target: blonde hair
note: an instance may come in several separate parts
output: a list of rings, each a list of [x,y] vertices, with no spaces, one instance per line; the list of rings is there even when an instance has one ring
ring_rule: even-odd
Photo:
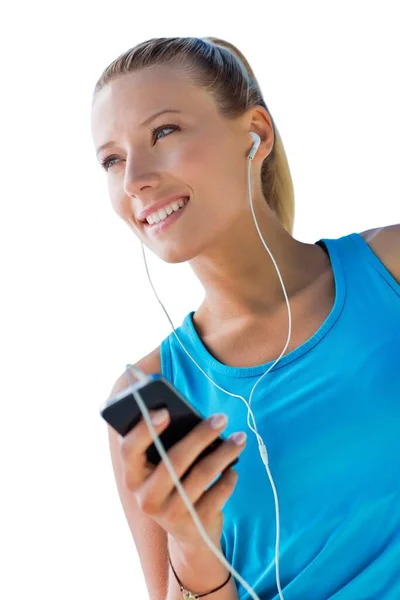
[[[239,117],[253,106],[260,105],[268,112],[273,126],[274,134],[274,146],[262,164],[261,175],[263,194],[270,208],[274,211],[283,227],[292,235],[294,222],[294,193],[292,180],[287,158],[282,141],[276,126],[263,98],[258,82],[248,62],[241,52],[232,44],[222,39],[211,37],[202,38],[190,37],[171,37],[169,38],[155,38],[142,42],[125,52],[113,61],[104,71],[95,86],[94,95],[109,82],[125,74],[153,66],[166,64],[180,66],[191,76],[195,84],[209,91],[213,96],[220,114],[228,118]]]

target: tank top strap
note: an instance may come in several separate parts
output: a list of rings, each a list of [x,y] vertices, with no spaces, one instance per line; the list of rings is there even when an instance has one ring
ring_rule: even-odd
[[[368,265],[369,269],[372,269],[375,274],[380,276],[392,289],[397,296],[400,296],[400,284],[395,279],[383,263],[373,251],[365,239],[359,233],[353,233],[348,236],[348,240],[351,244],[354,252],[363,260],[365,265]]]
[[[385,294],[387,298],[393,297],[397,299],[400,295],[400,285],[395,279],[384,264],[373,251],[365,239],[358,233],[353,233],[336,239],[321,239],[317,243],[323,242],[330,247],[335,246],[341,257],[341,261],[346,281],[346,288],[356,290],[369,290],[370,297],[374,293]]]

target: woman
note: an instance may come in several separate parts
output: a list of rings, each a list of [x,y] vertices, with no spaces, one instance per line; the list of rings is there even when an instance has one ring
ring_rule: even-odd
[[[277,263],[290,301],[293,331],[284,356],[258,386],[251,404],[260,434],[267,446],[270,466],[279,498],[280,524],[280,581],[285,600],[399,598],[400,514],[399,390],[398,357],[400,310],[400,225],[396,225],[307,244],[292,237],[294,214],[293,187],[283,144],[248,62],[234,46],[216,38],[164,38],[145,41],[116,59],[105,71],[95,87],[91,126],[99,159],[106,171],[112,207],[143,243],[168,264],[188,261],[206,291],[201,307],[188,314],[176,334],[217,385],[247,399],[255,383],[282,352],[288,328],[288,313],[277,272],[256,230],[248,198],[246,159],[252,144],[249,131],[259,134],[260,144],[252,163],[251,180],[253,204],[260,230]],[[181,599],[178,578],[192,593],[209,594],[210,600],[243,600],[250,597],[205,544],[162,462],[155,470],[145,462],[145,449],[153,441],[143,420],[122,440],[109,428],[111,452],[119,494],[139,555],[151,600]],[[262,600],[278,598],[275,565],[275,505],[271,486],[258,453],[257,440],[250,432],[246,443],[238,446],[231,440],[198,464],[183,484],[210,538]],[[216,436],[247,429],[247,406],[213,386],[189,359],[172,333],[155,350],[135,364],[147,373],[162,372],[202,414],[225,413],[229,423],[213,429],[208,419],[168,452],[178,476]],[[110,397],[129,385],[124,372],[114,385]],[[240,454],[239,462],[207,490],[218,474]],[[158,435],[168,426],[168,420],[157,425]]]

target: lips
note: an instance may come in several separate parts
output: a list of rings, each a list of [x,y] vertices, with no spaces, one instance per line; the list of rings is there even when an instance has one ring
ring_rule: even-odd
[[[159,220],[158,222],[149,223],[146,219],[144,226],[147,228],[156,228],[168,222],[174,221],[178,215],[182,212],[188,203],[189,202],[189,198],[185,197],[187,198],[180,198],[176,201],[184,201],[184,206],[181,207],[177,210],[173,210],[173,212],[164,218]]]
[[[138,216],[138,220],[147,223],[146,217],[155,212],[162,209],[171,204],[180,200],[184,200],[186,204],[189,200],[189,196],[179,196],[171,196],[153,204],[147,208]]]

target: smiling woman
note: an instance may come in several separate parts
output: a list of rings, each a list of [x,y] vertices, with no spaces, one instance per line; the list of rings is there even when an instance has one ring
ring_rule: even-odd
[[[308,243],[293,238],[294,200],[292,180],[283,144],[251,67],[236,47],[220,38],[185,38],[149,39],[121,55],[106,68],[95,87],[92,114],[93,139],[106,175],[112,207],[140,241],[166,263],[188,262],[206,292],[200,308],[187,314],[182,325],[135,365],[147,373],[161,373],[203,414],[226,413],[231,431],[249,429],[245,403],[259,383],[253,405],[258,432],[268,448],[269,465],[276,488],[270,486],[256,436],[251,435],[236,467],[237,481],[222,478],[210,488],[201,485],[207,473],[211,478],[217,455],[202,460],[184,485],[200,517],[226,558],[262,599],[279,597],[310,599],[400,598],[398,559],[400,552],[400,478],[399,426],[400,420],[398,350],[400,339],[400,248],[399,225]],[[212,595],[213,600],[249,600],[249,596],[199,536],[162,463],[152,473],[145,469],[145,430],[134,431],[122,454],[116,433],[109,428],[111,454],[121,502],[138,551],[151,600],[176,600],[183,597],[176,578],[195,594]],[[176,472],[195,448],[186,440],[185,450],[170,449]],[[281,349],[287,328],[289,301],[293,328],[285,354]],[[142,475],[134,494],[126,486],[140,466]],[[129,384],[124,372],[114,385],[110,397]],[[254,141],[249,132],[258,135],[259,144],[249,167],[248,157]],[[278,531],[282,531],[280,553],[276,551]],[[255,228],[250,196],[260,229]],[[268,242],[269,257],[259,237]],[[282,280],[288,303],[284,302]],[[168,553],[174,569],[169,569]]]

